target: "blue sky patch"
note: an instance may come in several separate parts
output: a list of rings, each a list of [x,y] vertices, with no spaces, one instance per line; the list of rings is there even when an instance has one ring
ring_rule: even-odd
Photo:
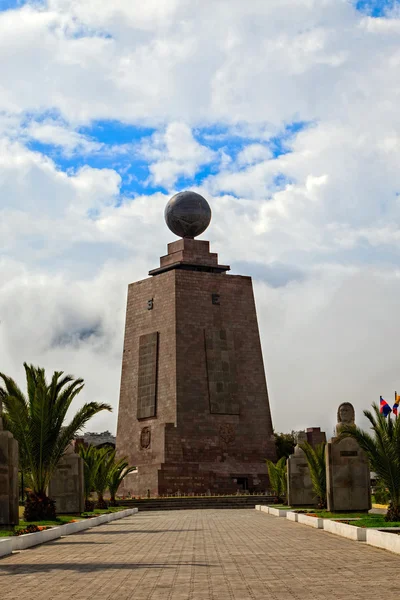
[[[132,125],[113,120],[94,121],[90,126],[81,127],[77,132],[94,139],[99,142],[110,145],[119,144],[129,144],[134,142],[138,142],[144,138],[153,134],[156,130],[155,128],[145,127],[141,127],[136,125]]]
[[[0,12],[3,11],[19,8],[24,5],[28,3],[28,0],[0,0]]]
[[[114,157],[110,156],[107,152],[102,152],[86,155],[73,154],[72,156],[65,155],[61,149],[52,145],[46,144],[36,141],[31,141],[26,145],[30,150],[39,152],[51,158],[59,169],[65,172],[70,171],[76,171],[85,166],[98,169],[112,168],[119,173],[122,181],[120,190],[122,196],[132,197],[143,193],[150,194],[165,190],[159,186],[155,186],[148,183],[149,173],[149,166],[147,161],[133,154],[125,153],[118,154],[118,150],[116,147]]]
[[[313,126],[315,124],[313,122],[301,121],[296,121],[285,126],[281,132],[274,136],[269,139],[268,144],[272,152],[274,159],[284,154],[290,153],[291,151],[290,143],[293,141],[297,134],[309,127]]]
[[[258,143],[263,144],[271,150],[274,159],[282,155],[291,152],[290,144],[294,139],[298,133],[315,124],[310,121],[304,121],[300,120],[284,125],[277,134],[267,138],[262,134],[263,128],[260,128],[260,134],[255,133],[252,135],[245,129],[243,135],[240,134],[240,129],[233,130],[227,126],[216,126],[208,127],[196,132],[196,136],[199,142],[216,151],[225,151],[232,159],[236,159],[237,155],[250,143]]]
[[[399,0],[356,0],[355,5],[356,9],[373,17],[377,18],[381,17],[385,17],[388,12],[394,8],[400,6]]]
[[[143,155],[142,146],[145,142],[151,144],[151,138],[157,130],[151,127],[142,127],[117,121],[97,121],[71,132],[67,124],[54,110],[41,114],[27,114],[22,127],[28,131],[32,128],[34,138],[27,138],[27,147],[50,157],[61,171],[74,172],[85,166],[99,169],[112,168],[121,175],[121,203],[124,196],[131,197],[142,194],[165,193],[170,191],[166,186],[152,183],[150,166],[152,162]],[[292,151],[291,146],[298,133],[314,124],[306,121],[297,121],[286,125],[275,135],[268,137],[261,128],[259,133],[250,134],[244,129],[242,134],[240,128],[236,131],[224,126],[216,126],[193,130],[193,135],[197,142],[214,151],[215,159],[208,163],[199,166],[193,176],[179,175],[173,185],[177,190],[200,185],[210,176],[217,174],[220,170],[223,154],[227,154],[233,163],[237,158],[239,153],[249,145],[256,143],[263,145],[271,152],[273,159]],[[35,129],[35,124],[59,127],[72,134],[76,133],[82,136],[82,143],[77,139],[76,147],[63,147],[52,142],[51,136]],[[277,173],[274,182],[275,189],[281,189],[291,182],[281,173]],[[239,163],[235,170],[242,168]],[[265,160],[262,156],[259,161]],[[243,169],[249,166],[244,164]],[[164,133],[162,128],[159,133]]]

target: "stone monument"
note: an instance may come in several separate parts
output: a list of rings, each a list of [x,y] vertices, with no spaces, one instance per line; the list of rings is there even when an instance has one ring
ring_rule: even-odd
[[[18,443],[9,431],[4,430],[2,416],[2,404],[0,399],[0,528],[11,528],[19,524],[18,481]]]
[[[72,445],[69,445],[66,451],[60,460],[48,487],[48,495],[55,501],[57,514],[74,514],[83,512],[85,510],[84,493],[84,461],[79,455],[75,453]]]
[[[149,272],[150,277],[129,285],[128,292],[117,436],[117,454],[128,457],[128,463],[138,466],[135,495],[156,495],[180,493],[235,493],[239,490],[264,491],[269,488],[266,458],[275,459],[275,445],[251,277],[227,274],[228,266],[219,264],[217,255],[209,251],[209,242],[194,239],[207,228],[211,218],[211,208],[202,196],[193,192],[180,192],[167,203],[165,218],[168,226],[180,239],[168,244],[168,254],[160,259],[160,267]]]
[[[296,440],[297,444],[292,455],[288,458],[287,463],[288,502],[289,506],[313,506],[318,504],[318,500],[313,490],[309,468],[305,454],[300,445],[308,441],[307,432],[298,432]]]
[[[333,437],[326,445],[327,495],[328,511],[368,511],[371,507],[370,469],[367,457],[353,438],[348,437],[339,441],[337,437]],[[344,402],[338,408],[336,432],[338,437],[344,424],[349,425],[355,425],[355,413],[353,405],[348,402]]]

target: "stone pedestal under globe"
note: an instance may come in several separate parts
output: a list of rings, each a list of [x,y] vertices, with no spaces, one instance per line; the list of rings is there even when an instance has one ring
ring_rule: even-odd
[[[138,467],[138,473],[131,478],[124,491],[137,495],[159,495],[179,493],[234,493],[238,491],[265,491],[268,487],[266,458],[275,459],[275,446],[251,277],[227,274],[229,266],[219,264],[217,255],[209,251],[209,242],[195,239],[208,225],[212,214],[208,204],[201,196],[187,192],[179,204],[172,198],[166,210],[166,222],[184,238],[168,244],[168,254],[160,258],[160,266],[149,272],[152,277],[129,284],[117,435],[117,450],[119,455],[127,456],[129,463]]]

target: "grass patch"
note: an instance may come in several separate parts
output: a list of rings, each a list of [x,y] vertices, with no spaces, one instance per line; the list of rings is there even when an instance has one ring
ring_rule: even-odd
[[[93,513],[90,514],[104,514],[118,512],[122,510],[126,510],[126,507],[120,506],[116,506],[118,507],[109,507],[106,509],[94,509]]]
[[[389,522],[384,520],[384,515],[370,514],[366,515],[364,514],[358,521],[354,522],[349,521],[348,524],[352,524],[358,527],[367,528],[375,528],[400,527],[400,522]],[[345,516],[342,521],[346,522]]]
[[[306,508],[304,509],[300,509],[314,514],[321,518],[332,519],[344,521],[348,519],[359,519],[356,521],[348,521],[348,524],[350,524],[362,527],[373,527],[392,526],[383,519],[385,515],[361,512],[342,512],[332,513],[325,509]],[[397,524],[392,525],[397,527]]]
[[[20,520],[19,525],[14,529],[17,531],[26,528],[28,525],[33,524],[39,526],[55,527],[63,525],[72,521],[80,520],[84,518],[92,517],[110,513],[118,512],[126,509],[123,507],[110,507],[107,509],[96,509],[92,512],[82,513],[79,515],[59,515],[55,521],[48,520],[28,522],[24,521],[22,518],[24,507],[20,507]],[[0,537],[6,537],[14,534],[14,532],[10,530],[0,530]]]
[[[195,499],[200,501],[206,498],[242,498],[263,497],[267,496],[270,498],[272,494],[266,494],[259,492],[261,493],[235,494],[213,494],[209,495],[205,494],[189,495],[184,495],[176,496],[178,495],[166,496],[153,496],[149,497],[145,496],[116,497],[117,502],[133,501],[137,501],[172,500],[180,500]]]
[[[321,509],[317,509],[314,507],[294,508],[283,505],[270,505],[271,508],[277,508],[296,511],[304,514],[311,513],[321,518],[340,520],[345,523],[359,527],[366,528],[400,527],[400,522],[391,522],[385,521],[385,515],[381,514],[368,513],[362,512],[334,513]],[[349,519],[358,519],[356,522]]]
[[[106,509],[94,509],[94,511],[90,512],[85,512],[81,513],[81,517],[85,518],[102,515],[103,514],[108,514],[118,512],[124,510],[126,510],[126,507],[119,506],[117,507],[110,507]]]
[[[23,529],[25,529],[28,525],[33,524],[39,526],[55,527],[63,525],[72,521],[81,519],[79,515],[60,515],[55,521],[49,520],[38,521],[28,522],[20,519],[19,525],[14,529],[17,531]],[[13,535],[13,531],[7,530],[0,530],[0,537],[4,537],[8,536]]]
[[[333,519],[331,518],[337,519],[364,518],[370,516],[374,517],[377,516],[384,516],[382,515],[368,515],[368,513],[363,512],[333,513],[327,510],[319,509],[311,509],[310,513],[312,512],[318,515],[318,517]]]

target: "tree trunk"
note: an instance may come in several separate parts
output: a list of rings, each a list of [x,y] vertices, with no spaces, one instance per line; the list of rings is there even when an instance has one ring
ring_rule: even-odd
[[[98,499],[96,503],[96,508],[99,509],[107,509],[107,504],[103,497],[103,494],[98,492],[97,491],[98,497]]]
[[[110,502],[109,501],[109,506],[116,507],[118,505],[116,501],[115,494],[116,493],[111,493]]]
[[[95,505],[95,503],[91,500],[88,498],[86,499],[85,500],[85,512],[93,512]]]
[[[387,513],[385,517],[385,521],[390,522],[400,522],[400,505],[396,504],[395,503],[394,505],[392,501],[389,503],[389,507]]]
[[[26,496],[24,515],[24,520],[30,522],[37,521],[56,520],[56,509],[55,502],[44,493],[37,493],[31,492]]]

